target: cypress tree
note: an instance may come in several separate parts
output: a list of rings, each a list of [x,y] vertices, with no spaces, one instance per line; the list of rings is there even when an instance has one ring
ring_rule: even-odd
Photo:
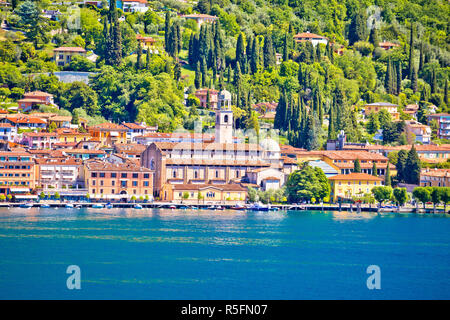
[[[142,61],[141,62],[142,58],[142,47],[140,41],[138,44],[137,53],[136,70],[138,70],[138,71],[142,69],[142,63],[141,65]]]
[[[336,139],[336,135],[334,125],[333,108],[334,107],[330,106],[329,113],[329,117],[328,134],[328,139],[331,140]]]
[[[354,162],[354,168],[353,172],[356,173],[361,173],[361,168],[359,159],[357,158]]]
[[[208,88],[207,93],[206,105],[207,109],[210,109],[211,107],[211,102],[210,91]]]
[[[405,150],[400,150],[398,153],[397,164],[396,162],[397,180],[400,182],[405,182],[405,178],[407,174],[407,168],[406,166],[408,154]]]
[[[274,47],[273,49],[272,37],[271,35],[267,35],[264,40],[263,56],[264,58],[264,67],[266,68],[275,65],[276,61]]]
[[[423,70],[424,62],[424,57],[423,46],[423,42],[421,42],[420,47],[419,65],[419,71],[422,71]]]
[[[166,11],[165,18],[165,27],[164,32],[165,30],[165,45],[166,51],[169,44],[169,40],[170,26],[170,12],[168,11]]]
[[[174,68],[174,80],[176,80],[178,82],[181,76],[181,67],[179,62],[176,62]]]
[[[313,116],[310,111],[307,117],[306,125],[305,132],[306,130],[306,135],[305,148],[309,151],[314,150],[318,148],[318,140],[317,133]]]
[[[285,33],[284,41],[283,46],[283,61],[287,61],[288,59],[288,49],[289,51],[288,44],[288,33]]]
[[[258,69],[258,51],[257,47],[258,43],[256,38],[254,38],[252,42],[251,54],[250,63],[250,69],[252,74],[253,74],[257,73]]]
[[[316,47],[316,57],[318,62],[322,61],[321,60],[321,55],[320,44],[317,44]]]
[[[356,42],[361,41],[366,41],[367,33],[367,17],[365,12],[362,8],[361,10],[353,15],[349,29],[349,44],[352,45]]]
[[[448,106],[449,106],[448,97],[448,80],[447,78],[445,82],[444,93],[444,103]]]
[[[274,122],[274,129],[278,129],[282,130],[287,128],[284,127],[284,121],[286,117],[286,104],[287,104],[286,100],[285,91],[283,90],[280,95],[280,97],[278,101],[278,104],[276,108],[276,112]]]
[[[196,68],[194,84],[196,89],[199,89],[202,83],[202,76],[201,71],[200,62],[197,62],[197,64]]]
[[[103,52],[105,63],[111,65],[111,56],[110,51],[112,47],[112,43],[111,41],[109,27],[108,22],[106,16],[103,20],[104,24],[103,32],[104,42]]]
[[[241,32],[238,37],[236,47],[236,63],[239,63],[241,67],[244,65],[244,57],[245,53],[244,38],[243,33]]]
[[[393,81],[392,72],[392,66],[390,57],[389,56],[388,60],[386,72],[385,77],[385,84],[384,82],[385,88],[387,93],[390,94],[392,93],[392,85]]]
[[[304,84],[304,80],[302,68],[302,63],[299,63],[298,76],[298,81],[299,85],[303,86],[302,85]]]
[[[397,65],[396,79],[397,81],[396,85],[396,89],[397,95],[400,94],[401,90],[402,74],[401,61],[398,61],[396,67]]]
[[[146,69],[149,70],[150,68],[150,53],[148,48],[147,47],[146,60]]]
[[[432,73],[432,77],[430,85],[431,85],[431,93],[433,94],[437,92],[437,88],[436,75],[436,70],[437,69],[433,68]]]
[[[230,83],[231,83],[231,68],[229,65],[227,68],[227,82]]]
[[[235,87],[240,87],[241,83],[241,79],[242,77],[240,64],[238,61],[236,64],[236,70],[235,68],[233,83]]]
[[[416,91],[417,93],[418,87],[418,77],[416,68],[414,66],[413,71],[411,82],[411,88],[415,94]]]
[[[391,182],[390,169],[390,164],[388,161],[385,173],[384,181],[384,185],[387,186],[391,186]]]
[[[414,145],[413,145],[411,149],[408,153],[408,155],[406,163],[407,172],[406,173],[405,180],[407,183],[414,184],[419,184],[420,180],[421,163]]]
[[[377,169],[376,162],[373,162],[372,170],[372,174],[373,176],[377,176]]]
[[[410,34],[410,50],[409,57],[408,74],[408,78],[411,79],[412,79],[413,69],[413,62],[414,56],[413,58],[414,52],[414,27],[413,23],[411,23]]]
[[[371,29],[369,37],[369,41],[374,47],[375,48],[379,47],[379,43],[378,32],[374,25],[374,27]]]
[[[201,84],[202,82],[202,87],[205,87],[207,84],[207,66],[205,58],[202,59],[201,67],[201,71],[202,79]]]

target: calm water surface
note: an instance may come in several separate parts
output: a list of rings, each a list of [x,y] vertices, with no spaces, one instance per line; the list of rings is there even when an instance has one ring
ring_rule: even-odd
[[[153,209],[138,210],[132,209],[0,209],[0,299],[450,299],[450,217],[407,214],[384,215],[329,212],[324,213],[301,211],[279,212],[193,211]],[[68,265],[78,265],[81,269],[81,290],[68,290],[66,285]],[[368,290],[366,267],[377,264],[381,269],[381,290]]]

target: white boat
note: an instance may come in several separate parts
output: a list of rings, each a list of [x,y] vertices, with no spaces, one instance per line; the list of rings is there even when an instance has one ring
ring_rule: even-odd
[[[113,209],[113,205],[111,204],[106,204],[105,207],[107,209]]]
[[[50,205],[45,203],[43,204],[41,204],[40,208],[50,208]]]
[[[67,208],[74,208],[74,205],[71,203],[66,203],[65,206]]]
[[[33,203],[29,202],[25,203],[20,204],[20,207],[23,208],[29,208],[33,207]]]
[[[135,209],[142,209],[143,208],[142,205],[138,204],[136,204],[132,207]]]
[[[257,211],[269,211],[269,207],[268,205],[264,205],[260,203],[255,203],[247,209],[250,209],[248,210]]]
[[[104,208],[104,205],[100,203],[95,203],[97,204],[93,204],[92,208],[100,209]]]

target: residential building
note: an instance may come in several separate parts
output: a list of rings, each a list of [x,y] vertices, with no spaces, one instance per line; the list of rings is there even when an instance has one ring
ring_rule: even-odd
[[[377,113],[382,110],[385,110],[391,114],[393,120],[395,121],[399,121],[400,119],[400,115],[397,109],[398,105],[386,102],[377,102],[375,103],[367,104],[363,107],[365,108],[364,113],[366,118],[373,112]]]
[[[104,160],[92,160],[90,161],[85,161],[83,168],[83,175],[85,184],[91,198],[120,199],[124,198],[129,199],[133,196],[137,198],[142,197],[152,200],[153,188],[153,179],[154,171],[140,166],[130,161],[123,164],[114,164]]]
[[[274,168],[268,167],[263,167],[248,171],[246,174],[248,182],[254,184],[258,185],[261,189],[265,191],[270,190],[278,190],[283,186],[285,182],[286,176],[284,172]]]
[[[146,0],[118,0],[116,1],[117,5],[116,4],[117,8],[121,9],[125,12],[135,12],[144,13],[149,10],[148,5],[148,1]]]
[[[204,108],[208,108],[208,91],[209,93],[209,108],[212,109],[216,109],[218,105],[218,92],[217,90],[205,88],[206,89],[200,89],[196,90],[195,95],[200,101],[200,107]]]
[[[5,116],[7,117],[0,118],[0,123],[8,123],[15,127],[17,129],[32,129],[36,130],[41,129],[45,129],[47,125],[47,122],[41,118],[29,116],[24,114],[12,114],[10,115]]]
[[[128,128],[122,125],[117,124],[113,123],[103,123],[101,124],[95,125],[88,128],[90,135],[95,138],[98,138],[101,144],[111,146],[118,143],[127,143],[127,136]]]
[[[144,123],[127,123],[123,122],[122,124],[126,129],[127,127],[127,134],[126,132],[128,142],[135,142],[135,138],[139,136],[142,136],[148,133],[156,132],[158,128],[157,126],[148,126]]]
[[[53,122],[56,126],[56,128],[67,128],[78,129],[79,125],[85,129],[87,128],[87,120],[82,118],[78,118],[78,124],[72,124],[72,116],[64,116],[57,115],[50,117],[47,121],[49,127]]]
[[[384,42],[379,42],[379,47],[385,50],[389,50],[400,46],[399,44],[387,41],[382,41]]]
[[[25,145],[32,149],[50,149],[52,148],[54,143],[58,142],[57,136],[56,132],[24,132],[22,137],[21,144]]]
[[[195,21],[196,21],[198,27],[199,27],[204,23],[214,23],[218,18],[218,17],[205,14],[190,14],[186,15],[181,16],[186,19],[191,19]]]
[[[76,143],[82,141],[86,141],[90,139],[91,137],[89,133],[83,133],[76,129],[66,128],[59,128],[55,130],[59,141],[61,142],[68,143]]]
[[[361,197],[365,194],[370,194],[373,187],[379,186],[383,185],[383,179],[369,174],[363,173],[351,173],[349,174],[341,174],[328,178],[331,186],[331,191],[330,198],[335,202],[341,199],[352,199],[356,197]]]
[[[38,167],[38,173],[37,177],[38,185],[45,190],[50,188],[55,189],[65,189],[82,187],[84,183],[80,178],[80,171],[82,167],[82,163],[81,159],[71,158],[63,157],[65,158],[39,158],[35,160]]]
[[[148,49],[154,47],[156,43],[156,41],[153,37],[143,36],[137,33],[136,38],[140,43],[142,45],[143,49]]]
[[[25,93],[23,98],[17,101],[19,108],[22,112],[28,112],[32,110],[34,106],[43,105],[51,105],[56,106],[53,99],[53,95],[50,94],[45,92],[39,91],[35,91],[31,92]]]
[[[129,159],[140,159],[142,153],[145,151],[146,147],[145,145],[136,143],[129,143],[127,144],[115,144],[114,147],[114,154],[121,155],[122,155]]]
[[[247,189],[238,184],[231,183],[229,184],[219,184],[215,185],[207,184],[175,184],[171,185],[169,184],[165,185],[162,191],[162,200],[177,203],[189,204],[193,205],[198,204],[214,205],[227,204],[231,204],[244,205],[247,198]]]
[[[64,66],[70,63],[73,56],[78,55],[85,57],[86,57],[86,51],[84,48],[78,47],[59,47],[54,49],[53,48],[54,55],[54,59],[55,63],[59,66]]]
[[[298,43],[310,41],[315,47],[318,44],[322,44],[327,45],[328,41],[326,37],[315,34],[308,31],[307,32],[299,33],[295,35],[294,36],[294,40]]]
[[[432,131],[430,127],[419,122],[414,120],[405,120],[405,130],[408,141],[410,143],[418,142],[424,144],[430,144],[431,142],[431,137]]]
[[[439,113],[437,114],[433,114],[427,115],[428,120],[428,124],[429,124],[434,120],[436,121],[438,126],[437,137],[439,139],[446,139],[450,140],[450,114],[446,113]]]
[[[10,141],[14,141],[14,140],[17,135],[17,128],[13,126],[9,123],[0,123],[0,140]]]
[[[30,193],[35,187],[35,185],[37,170],[33,157],[30,153],[23,151],[0,151],[0,194],[17,194]]]
[[[90,149],[86,149],[72,148],[74,149],[68,148],[70,149],[61,149],[66,155],[71,157],[78,158],[83,160],[96,159],[103,159],[106,157],[106,153],[104,150]]]
[[[420,180],[420,185],[426,187],[426,186],[441,187],[450,187],[450,169],[430,169],[426,168],[428,169],[424,169],[421,171]]]

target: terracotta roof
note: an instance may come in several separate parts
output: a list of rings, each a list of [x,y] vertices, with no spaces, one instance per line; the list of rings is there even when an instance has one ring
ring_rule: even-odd
[[[422,170],[421,175],[421,176],[440,177],[450,177],[450,169],[431,169],[429,170]]]
[[[85,149],[63,149],[62,151],[67,153],[78,154],[105,154],[105,151],[103,150],[99,150],[95,149],[91,150]]]
[[[320,39],[326,39],[326,37],[322,36],[313,33],[307,32],[303,32],[305,33],[299,33],[295,35],[294,36],[295,39],[307,38]]]
[[[94,130],[99,130],[118,131],[126,131],[128,130],[125,126],[113,123],[103,123],[101,124],[100,124],[92,126],[89,127],[89,130],[93,129]]]
[[[329,158],[333,160],[351,160],[353,161],[357,159],[362,160],[370,160],[368,161],[377,160],[383,160],[387,162],[388,158],[380,154],[368,152],[369,151],[353,151],[343,150],[339,150],[337,151],[323,151],[322,153],[324,156]]]
[[[205,14],[191,14],[187,15],[183,15],[182,17],[187,18],[192,18],[196,19],[201,18],[218,19],[216,18],[218,17]]]
[[[379,181],[383,181],[383,179],[379,177],[371,175],[364,173],[352,173],[348,174],[341,174],[333,176],[328,178],[330,180],[360,180]]]
[[[280,179],[276,177],[270,176],[271,177],[267,177],[261,180],[264,180],[262,181],[267,180],[275,180],[279,181]]]
[[[139,124],[135,123],[122,123],[122,125],[130,129],[144,129],[147,128]]]
[[[57,134],[60,135],[77,135],[90,136],[90,134],[88,133],[84,133],[80,132],[76,129],[68,128],[57,128],[56,131]]]
[[[396,46],[400,46],[400,45],[395,43],[386,41],[387,42],[379,42],[379,46],[381,47]]]
[[[352,169],[354,168],[354,164],[353,162],[349,162],[345,163],[341,162],[342,163],[333,163],[333,165],[340,169]],[[363,169],[370,169],[373,167],[373,163],[360,163],[360,167]],[[383,163],[376,163],[377,168],[386,168],[387,166],[387,162]],[[395,169],[396,168],[395,165],[394,165],[390,163],[389,165],[391,170]]]
[[[60,52],[62,51],[67,52],[86,52],[86,50],[84,48],[80,47],[60,47],[53,49],[53,51]]]
[[[366,106],[373,106],[386,107],[384,106],[389,107],[397,107],[398,105],[387,102],[377,102],[368,104],[364,105]]]
[[[144,152],[147,147],[146,145],[134,143],[135,144],[115,144],[114,146],[116,150],[117,153],[134,154],[142,154],[142,152]]]
[[[28,92],[24,94],[24,97],[53,97],[53,95],[46,92],[38,91],[34,91],[32,92]]]
[[[23,116],[21,117],[12,117],[8,116],[4,119],[7,119],[17,124],[31,123],[40,124],[46,124],[46,121],[36,117]]]
[[[37,137],[55,137],[57,136],[56,132],[24,132],[23,134],[24,136]]]
[[[66,158],[57,158],[51,157],[53,158],[40,158],[36,159],[36,163],[39,165],[82,165],[82,160],[80,159],[74,158],[68,157],[70,158],[64,157]]]
[[[13,128],[13,126],[9,123],[0,123],[0,127],[3,128]]]
[[[124,163],[118,164],[112,163],[105,161],[93,160],[91,161],[85,161],[85,165],[88,170],[95,171],[121,171],[142,172],[146,172],[150,173],[154,171],[147,168],[136,165],[136,163],[131,161]]]

